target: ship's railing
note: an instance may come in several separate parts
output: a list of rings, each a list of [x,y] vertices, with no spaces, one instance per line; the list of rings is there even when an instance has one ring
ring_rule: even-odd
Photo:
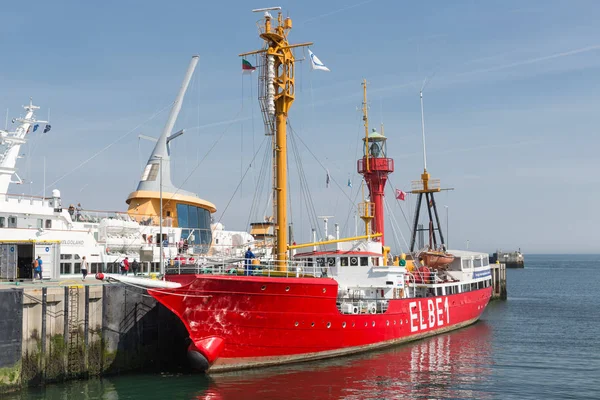
[[[284,270],[280,270],[275,259],[259,260],[255,265],[253,261],[258,259],[201,257],[192,264],[188,262],[182,262],[176,259],[166,269],[166,274],[200,274],[223,275],[240,275],[293,278],[294,277],[327,277],[327,267],[315,266],[303,261],[286,260]]]
[[[434,270],[435,271],[430,270],[426,272],[418,270],[413,270],[412,272],[408,272],[407,275],[409,278],[409,283],[414,285],[425,284],[431,284],[442,283],[446,281],[441,278],[439,272]]]
[[[441,183],[440,179],[429,179],[428,182],[428,189],[431,190],[437,190],[441,188]],[[424,190],[424,185],[422,180],[415,180],[417,181],[412,181],[411,186],[411,187],[413,191],[420,191]]]

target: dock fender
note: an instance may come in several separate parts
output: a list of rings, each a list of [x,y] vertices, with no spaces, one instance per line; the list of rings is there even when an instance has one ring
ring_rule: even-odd
[[[188,357],[194,368],[202,370],[206,370],[219,356],[224,346],[224,340],[217,336],[210,336],[212,337],[207,337],[197,340],[192,340],[188,348]]]

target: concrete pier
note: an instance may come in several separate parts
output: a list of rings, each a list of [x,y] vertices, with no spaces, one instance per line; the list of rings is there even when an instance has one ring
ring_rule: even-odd
[[[498,299],[503,300],[507,300],[507,293],[506,270],[506,265],[502,263],[494,263],[490,264],[492,276],[492,288],[493,286],[492,300],[496,300]]]
[[[128,371],[152,370],[157,371],[173,371],[187,364],[185,349],[181,344],[188,336],[185,328],[178,318],[142,290],[120,284],[103,284],[91,279],[86,283],[74,281],[31,283],[0,283],[0,393],[17,390],[25,386],[31,386],[83,377],[116,374]]]

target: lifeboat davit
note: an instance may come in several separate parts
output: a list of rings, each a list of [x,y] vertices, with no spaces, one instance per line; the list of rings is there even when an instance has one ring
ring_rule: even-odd
[[[454,255],[441,251],[434,251],[433,250],[422,252],[419,256],[423,264],[432,269],[443,269],[447,267],[451,263],[454,261],[455,257]]]

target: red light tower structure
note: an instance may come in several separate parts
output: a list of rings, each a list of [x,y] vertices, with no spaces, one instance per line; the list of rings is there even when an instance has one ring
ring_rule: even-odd
[[[384,191],[388,174],[394,171],[394,160],[386,157],[387,150],[386,143],[387,138],[381,133],[375,131],[369,132],[368,121],[367,98],[367,85],[366,80],[363,80],[363,117],[365,130],[364,145],[364,154],[363,158],[358,160],[357,165],[358,173],[362,175],[369,189],[370,201],[361,203],[360,208],[361,217],[365,222],[367,235],[380,232],[382,245],[385,245],[384,236]]]

